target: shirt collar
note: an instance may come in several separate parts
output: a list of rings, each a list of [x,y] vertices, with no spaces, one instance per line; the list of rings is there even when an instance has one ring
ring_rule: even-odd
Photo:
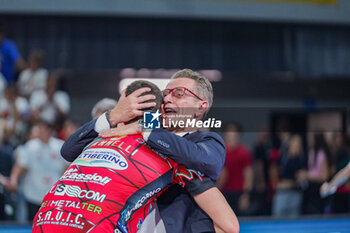
[[[176,133],[176,135],[183,137],[187,135],[195,132],[196,131],[189,131],[191,132],[186,132]]]

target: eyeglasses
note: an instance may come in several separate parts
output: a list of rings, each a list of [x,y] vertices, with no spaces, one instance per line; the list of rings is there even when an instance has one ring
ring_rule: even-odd
[[[166,95],[172,94],[172,96],[180,98],[179,97],[185,96],[184,95],[186,91],[187,91],[200,100],[203,101],[203,99],[201,98],[193,92],[187,88],[183,87],[175,87],[177,88],[167,89],[163,90],[163,97],[168,96]]]

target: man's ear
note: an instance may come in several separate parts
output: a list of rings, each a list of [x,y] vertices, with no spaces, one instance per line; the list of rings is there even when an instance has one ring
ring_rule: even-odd
[[[201,118],[203,118],[209,107],[209,103],[206,101],[202,101],[202,102],[199,107],[196,115],[201,116]]]

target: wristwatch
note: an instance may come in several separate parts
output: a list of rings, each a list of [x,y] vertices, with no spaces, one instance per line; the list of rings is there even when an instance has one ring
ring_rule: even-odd
[[[111,110],[107,110],[105,115],[108,123],[109,123],[110,128],[113,128],[113,126],[110,120],[110,114]]]
[[[138,121],[138,132],[141,134],[143,131],[143,121],[144,120],[140,119]]]

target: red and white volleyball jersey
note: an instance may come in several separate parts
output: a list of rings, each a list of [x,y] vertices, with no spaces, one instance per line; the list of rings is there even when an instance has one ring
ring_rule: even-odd
[[[33,233],[68,232],[76,233],[87,232],[109,232],[135,232],[142,223],[148,212],[149,206],[159,193],[170,184],[176,182],[183,186],[185,185],[184,176],[188,181],[194,178],[193,174],[202,180],[202,174],[187,170],[173,161],[155,153],[145,143],[141,135],[130,135],[128,136],[97,139],[85,148],[79,156],[70,166],[62,176],[48,192],[44,198],[40,209],[33,222]],[[174,166],[179,175],[177,180],[172,178],[175,177]]]

